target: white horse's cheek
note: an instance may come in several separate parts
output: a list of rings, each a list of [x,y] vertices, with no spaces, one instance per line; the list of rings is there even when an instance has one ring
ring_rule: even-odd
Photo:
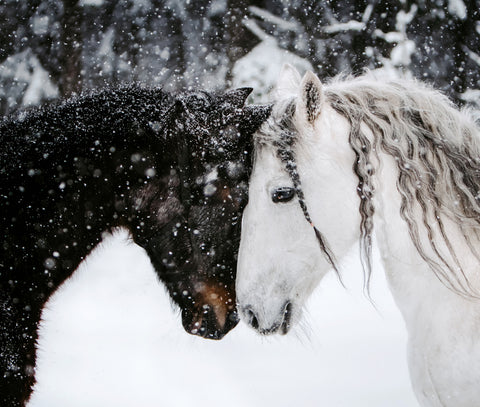
[[[254,311],[259,321],[260,328],[273,326],[283,313],[286,303],[292,302],[291,324],[294,325],[300,317],[304,300],[318,283],[318,274],[314,271],[318,265],[318,257],[322,258],[321,252],[311,227],[305,220],[297,205],[273,206],[269,209],[268,205],[263,209],[270,210],[268,215],[274,219],[272,225],[265,222],[266,216],[259,216],[247,206],[243,216],[243,225],[237,272],[236,293],[241,316],[248,317],[248,308]]]

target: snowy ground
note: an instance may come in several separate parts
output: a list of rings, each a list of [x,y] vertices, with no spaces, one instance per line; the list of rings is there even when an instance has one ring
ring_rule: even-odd
[[[126,241],[126,233],[120,233],[105,242],[61,289],[49,304],[41,334],[37,375],[38,384],[28,407],[133,407],[176,406],[283,407],[291,406],[362,407],[408,407],[417,405],[410,387],[405,354],[406,337],[402,320],[388,292],[381,270],[374,272],[372,295],[378,310],[362,294],[362,274],[355,262],[350,262],[344,275],[347,290],[341,287],[333,273],[322,284],[309,303],[303,326],[287,336],[262,339],[242,323],[221,341],[209,341],[186,334],[181,326],[179,314],[173,310],[163,287],[157,282],[146,255],[139,247]]]

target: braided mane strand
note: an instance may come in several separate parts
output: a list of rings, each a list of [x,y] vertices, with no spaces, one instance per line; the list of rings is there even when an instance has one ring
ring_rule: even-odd
[[[360,198],[359,211],[361,216],[360,229],[360,254],[365,276],[365,285],[368,289],[372,266],[372,243],[374,206],[373,201],[375,191],[374,183],[380,151],[394,158],[398,169],[396,185],[401,197],[400,214],[407,224],[412,241],[419,254],[442,283],[455,292],[465,297],[478,298],[480,294],[470,284],[445,228],[444,219],[450,219],[457,225],[471,253],[480,261],[480,255],[475,246],[480,240],[480,130],[474,120],[465,111],[460,111],[442,94],[421,83],[409,81],[392,81],[380,84],[365,77],[334,81],[324,89],[326,99],[336,112],[345,117],[350,126],[348,139],[356,158],[352,168],[358,179],[357,191]],[[256,144],[273,144],[293,183],[305,218],[312,224],[305,202],[295,158],[295,147],[299,129],[294,128],[295,98],[277,103],[271,118],[266,125],[271,127],[265,132],[257,133]],[[328,260],[338,272],[333,254],[321,233],[314,227],[321,248]],[[421,232],[426,234],[432,254],[428,254],[421,239]],[[421,224],[417,224],[415,212],[418,207],[421,211]],[[438,243],[444,244],[447,253],[442,253]]]
[[[357,158],[352,168],[359,180],[358,191],[361,198],[359,210],[361,215],[361,251],[368,277],[371,272],[371,239],[374,209],[372,199],[374,193],[373,180],[375,173],[373,162],[378,161],[378,149],[395,158],[398,170],[397,188],[401,196],[401,216],[407,223],[411,239],[420,255],[427,263],[441,282],[458,294],[469,297],[477,297],[479,293],[472,288],[448,236],[445,231],[443,216],[454,221],[473,255],[480,261],[479,254],[473,242],[479,240],[480,212],[480,159],[479,130],[474,121],[464,112],[458,111],[445,96],[420,83],[395,81],[380,85],[362,78],[352,80],[347,86],[331,86],[326,93],[328,101],[335,110],[350,122],[349,142]],[[420,239],[420,230],[423,226],[434,256],[428,255]],[[422,224],[417,224],[414,214],[417,205],[421,210]],[[439,249],[438,242],[443,242],[448,250],[449,260]],[[372,143],[364,130],[362,123],[366,125],[373,135]]]

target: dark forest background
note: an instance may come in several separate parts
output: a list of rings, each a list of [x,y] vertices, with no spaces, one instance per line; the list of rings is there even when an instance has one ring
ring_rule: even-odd
[[[391,75],[408,75],[431,82],[461,104],[468,102],[480,106],[480,0],[395,0],[391,1],[373,0],[290,1],[216,0],[0,0],[0,113],[6,114],[22,106],[41,103],[44,99],[68,96],[88,89],[135,81],[148,85],[160,85],[170,90],[198,87],[214,90],[223,90],[234,86],[249,85],[256,87],[256,99],[261,101],[284,60],[304,69],[311,68],[323,79],[345,72],[357,74],[366,69],[383,69]]]

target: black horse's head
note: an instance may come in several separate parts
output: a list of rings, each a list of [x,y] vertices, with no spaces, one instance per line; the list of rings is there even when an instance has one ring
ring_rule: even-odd
[[[165,283],[172,298],[181,307],[183,327],[190,333],[213,339],[220,339],[237,324],[235,285],[237,255],[240,237],[241,213],[247,202],[247,184],[251,163],[252,134],[267,117],[270,111],[269,107],[253,106],[244,106],[245,101],[252,89],[238,89],[219,96],[204,92],[186,93],[178,96],[167,115],[162,133],[167,141],[161,154],[164,162],[166,157],[170,157],[168,170],[162,170],[163,176],[155,176],[133,195],[138,217],[138,229],[145,231],[144,245],[161,280]],[[144,167],[156,167],[146,160]]]

